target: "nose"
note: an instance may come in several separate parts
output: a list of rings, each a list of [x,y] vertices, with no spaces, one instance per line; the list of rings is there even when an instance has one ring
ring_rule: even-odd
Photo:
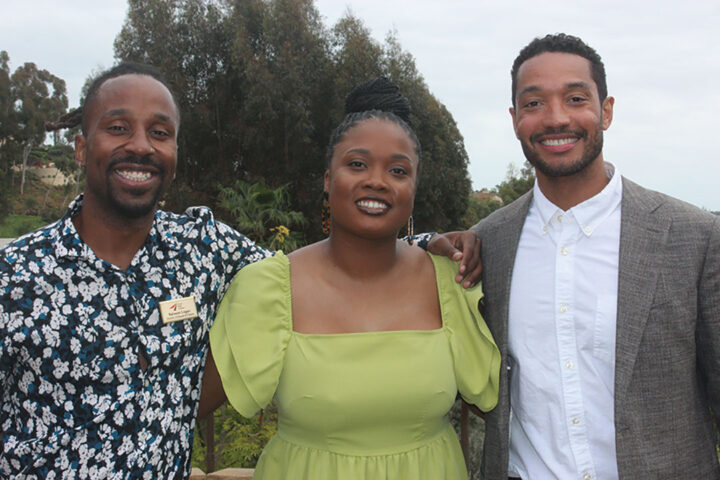
[[[126,150],[138,156],[145,156],[154,153],[155,150],[150,139],[144,131],[135,131],[126,144]]]
[[[365,187],[375,190],[382,190],[387,189],[387,183],[385,177],[385,172],[380,168],[369,168],[367,171],[367,175],[364,184]]]
[[[570,118],[565,105],[563,101],[558,100],[558,101],[549,102],[546,107],[543,119],[546,126],[555,128],[567,126],[570,122]]]

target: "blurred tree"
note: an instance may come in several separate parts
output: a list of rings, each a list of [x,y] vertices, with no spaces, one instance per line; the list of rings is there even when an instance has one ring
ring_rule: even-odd
[[[532,189],[535,181],[534,168],[526,161],[523,166],[519,171],[515,165],[511,163],[508,166],[505,180],[496,186],[494,190],[501,198],[504,205],[508,205],[528,191]]]
[[[12,107],[9,56],[6,51],[0,51],[0,222],[8,215],[10,208],[10,204],[9,200],[11,181],[11,171],[12,159],[14,156],[13,147],[16,145],[12,141],[11,117]]]
[[[68,103],[64,81],[45,70],[38,69],[34,63],[26,63],[16,69],[10,78],[10,92],[11,110],[6,128],[12,142],[16,143],[22,150],[22,158],[20,195],[24,193],[25,175],[28,157],[33,147],[40,145],[44,141],[45,135],[44,123],[57,117],[66,111]]]
[[[497,194],[486,190],[481,190],[483,191],[470,193],[468,207],[462,221],[462,228],[466,229],[471,227],[494,211],[502,207],[503,203]]]

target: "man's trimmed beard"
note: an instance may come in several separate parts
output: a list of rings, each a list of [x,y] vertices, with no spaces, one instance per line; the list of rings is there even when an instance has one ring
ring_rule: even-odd
[[[113,160],[108,164],[106,175],[106,183],[107,201],[109,205],[119,216],[133,220],[149,215],[157,208],[158,201],[164,192],[166,170],[161,163],[149,157],[129,156],[122,158]],[[114,166],[119,163],[133,163],[141,165],[151,165],[158,170],[160,185],[152,194],[151,198],[147,201],[143,203],[133,203],[119,201],[119,195],[114,191],[111,177]]]
[[[600,123],[594,135],[590,138],[587,131],[573,132],[574,134],[581,133],[580,139],[586,139],[587,143],[584,148],[580,158],[568,165],[553,165],[546,162],[541,158],[541,154],[537,152],[528,144],[524,141],[521,141],[521,146],[525,156],[529,163],[542,173],[548,177],[560,177],[573,175],[583,170],[587,167],[601,154],[603,146],[603,132],[602,123]],[[539,138],[544,135],[554,134],[569,133],[567,130],[552,131],[550,130],[535,136]]]

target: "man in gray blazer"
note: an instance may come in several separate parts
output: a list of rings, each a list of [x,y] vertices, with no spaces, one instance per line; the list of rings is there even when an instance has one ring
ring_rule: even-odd
[[[595,51],[577,38],[559,33],[534,40],[521,51],[512,68],[512,116],[515,133],[529,162],[535,167],[537,180],[534,190],[472,227],[482,241],[485,318],[503,355],[499,405],[487,415],[483,467],[484,478],[563,479],[720,479],[720,470],[713,423],[720,411],[720,218],[677,200],[644,188],[620,176],[614,166],[604,161],[602,151],[603,132],[612,122],[614,98],[608,97],[602,61]]]

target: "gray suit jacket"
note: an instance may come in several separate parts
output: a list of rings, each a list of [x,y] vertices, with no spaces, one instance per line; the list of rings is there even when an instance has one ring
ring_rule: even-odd
[[[645,189],[623,178],[616,347],[615,408],[616,450],[620,478],[629,480],[650,479],[720,479],[720,474],[710,408],[720,420],[720,250],[720,218],[665,195]],[[472,228],[482,240],[483,282],[486,321],[502,354],[499,405],[487,415],[483,463],[483,478],[507,480],[510,404],[508,386],[512,371],[507,361],[507,336],[508,304],[513,266],[521,232],[532,198],[532,191],[488,217]]]

